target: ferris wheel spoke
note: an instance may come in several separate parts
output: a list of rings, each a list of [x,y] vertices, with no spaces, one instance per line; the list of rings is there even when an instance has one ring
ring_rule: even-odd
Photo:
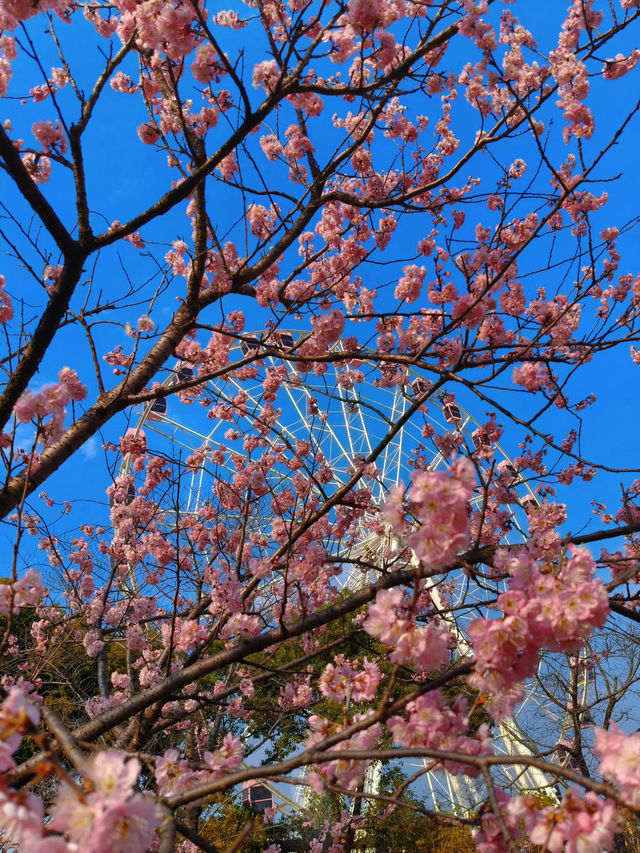
[[[339,439],[328,418],[322,425],[322,428],[327,430],[345,465],[345,471],[353,464],[353,455],[350,455],[345,446]],[[301,423],[309,434],[313,434],[314,430],[313,426],[309,425],[307,413],[302,411],[297,398],[293,393],[291,387],[285,383],[285,390],[299,417]],[[307,386],[302,386],[301,391],[307,402],[315,397]]]
[[[405,433],[401,430],[395,438],[389,444],[385,450],[385,452],[381,467],[381,479],[383,484],[390,484],[397,485],[401,480],[401,472],[400,461],[402,453],[402,441]],[[390,418],[394,423],[405,413],[406,400],[398,391],[396,386],[391,407],[391,413]]]

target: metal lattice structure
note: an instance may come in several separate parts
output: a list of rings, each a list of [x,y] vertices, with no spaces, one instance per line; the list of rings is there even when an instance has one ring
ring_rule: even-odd
[[[299,372],[293,355],[284,370],[273,345],[295,352],[297,332],[246,336],[230,349],[231,362],[251,369],[206,383],[205,407],[191,401],[189,390],[178,391],[179,401],[170,394],[178,383],[195,383],[194,370],[179,361],[167,375],[160,396],[143,408],[131,433],[145,432],[150,448],[186,463],[195,452],[205,450],[205,461],[187,472],[175,512],[196,513],[211,493],[212,484],[221,484],[233,475],[233,453],[244,453],[243,440],[270,413],[263,435],[265,446],[275,455],[269,483],[275,487],[294,475],[283,454],[305,441],[311,445],[310,462],[305,473],[315,480],[320,499],[347,482],[359,465],[375,456],[375,469],[363,481],[372,494],[374,508],[382,507],[391,488],[408,481],[416,466],[433,471],[447,464],[444,453],[426,442],[425,436],[451,434],[462,449],[470,453],[479,449],[478,424],[460,405],[440,396],[418,407],[416,403],[429,387],[422,376],[408,370],[401,378],[381,376],[379,368],[327,366],[325,371]],[[351,592],[367,582],[396,546],[390,536],[373,529],[373,517],[364,514],[355,537],[331,543],[334,559],[343,567],[335,582]],[[458,641],[456,653],[462,659],[467,653],[466,624],[475,617],[489,614],[496,589],[489,584],[480,584],[461,572],[432,580],[432,597],[436,603],[446,594],[450,615],[444,616]],[[484,784],[460,775],[424,770],[421,792],[433,809],[466,813],[476,808],[487,798]],[[537,714],[545,701],[534,679],[512,718],[499,725],[493,733],[497,751],[507,754],[533,754],[539,745],[528,735],[524,721],[529,713]],[[538,502],[501,447],[489,448],[507,477],[514,500],[508,508],[509,522],[504,541],[522,542],[527,509]],[[500,782],[521,790],[553,790],[547,777],[535,768],[512,770],[502,768]],[[264,783],[287,809],[304,803],[304,794],[298,793],[295,799],[284,796],[277,786]],[[267,508],[253,515],[252,524],[257,530],[272,523]],[[332,483],[325,489],[317,475],[323,465],[331,471]],[[374,788],[379,784],[379,772],[370,772],[365,783]],[[266,391],[265,380],[278,374],[277,390]],[[225,452],[225,461],[210,464],[216,450]],[[128,473],[131,460],[125,456],[120,473]],[[272,593],[267,582],[263,591],[266,600]],[[219,413],[211,420],[212,407]]]

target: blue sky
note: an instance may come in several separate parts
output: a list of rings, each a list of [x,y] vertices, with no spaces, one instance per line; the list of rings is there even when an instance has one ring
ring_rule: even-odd
[[[88,187],[97,231],[116,218],[123,221],[154,200],[166,189],[167,176],[178,177],[166,168],[165,157],[139,142],[135,127],[146,118],[140,99],[106,91],[86,137]],[[585,413],[582,437],[584,455],[614,467],[640,466],[635,427],[640,410],[636,388],[637,367],[632,365],[627,348],[600,355],[597,360],[579,371],[574,390],[583,397],[594,390],[599,401]],[[82,501],[70,521],[82,515],[94,520],[107,517],[104,489],[110,481],[101,447],[102,439],[116,441],[126,425],[125,414],[108,423],[101,437],[95,436],[44,488],[57,498]],[[609,178],[624,170],[628,177],[606,186],[611,200],[593,220],[603,226],[622,225],[637,216],[637,146],[638,120],[637,116],[624,137],[602,163],[599,176]],[[126,243],[114,250],[107,250],[96,273],[96,284],[106,300],[129,277],[136,286],[144,282],[141,304],[117,315],[134,321],[159,282],[157,263]],[[596,115],[596,134],[592,148],[601,140],[606,140],[626,105],[636,97],[638,70],[614,83],[593,78],[590,102]],[[574,509],[567,526],[573,533],[589,521],[589,501],[593,498],[615,505],[620,495],[620,482],[629,483],[628,475],[599,475],[594,485],[578,483],[561,493]],[[53,381],[62,364],[78,367],[81,377],[88,380],[86,343],[72,330],[61,333],[46,359],[34,389]],[[519,3],[511,8],[538,37],[542,50],[554,46],[565,3]],[[102,66],[102,58],[94,48],[77,39],[63,23],[54,22],[73,68],[88,88]],[[142,233],[157,244],[148,248],[162,258],[166,249],[162,244],[190,234],[188,222],[181,208]],[[3,116],[11,116],[15,133],[28,140],[32,122],[50,114],[37,105],[7,99]],[[25,299],[26,313],[36,313],[41,300],[35,284],[7,257],[1,268],[14,291],[18,282]],[[44,192],[55,201],[67,222],[71,222],[73,196],[68,175],[55,176]],[[410,254],[424,225],[419,217],[404,220],[395,255]],[[215,210],[227,217],[236,204],[229,190],[212,179],[209,192]],[[635,231],[621,237],[621,271],[638,271]],[[23,58],[16,63],[11,95],[19,98],[34,81]],[[114,325],[101,327],[97,342],[102,350],[119,343],[126,347],[130,340]],[[232,44],[245,47],[247,68],[257,57],[257,49],[244,33],[225,32]],[[505,451],[515,457],[522,432],[509,426],[502,441]],[[528,142],[512,141],[504,146],[504,157],[511,159],[524,155]],[[158,303],[159,316],[168,317],[175,307],[173,287]],[[235,300],[232,307],[244,307],[260,329],[265,315],[245,300]],[[451,48],[447,62],[467,60],[468,43],[461,40]],[[44,44],[41,34],[45,19],[35,18],[27,28],[38,47]],[[530,284],[555,289],[554,274],[537,273]],[[461,397],[477,419],[482,420],[487,407]],[[616,48],[625,53],[635,47],[631,35],[625,35]],[[69,86],[61,95],[61,104],[77,109]],[[475,133],[475,114],[469,109],[460,113],[469,121],[467,133]],[[45,67],[60,63],[47,46],[42,60]],[[552,409],[547,420],[549,430],[558,426],[558,412]],[[19,201],[13,211],[26,223],[29,214]],[[393,279],[395,273],[384,268],[371,273]],[[562,119],[556,111],[553,132],[559,135]],[[122,69],[135,75],[135,63]],[[552,150],[559,152],[562,143],[552,143]],[[11,546],[11,538],[4,538],[4,546]],[[522,400],[507,394],[504,400]],[[487,180],[493,170],[486,165]]]

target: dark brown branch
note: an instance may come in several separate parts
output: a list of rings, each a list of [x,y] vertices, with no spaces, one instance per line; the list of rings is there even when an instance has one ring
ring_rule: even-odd
[[[13,408],[35,374],[57,331],[59,324],[67,309],[82,272],[86,255],[76,247],[68,256],[53,294],[50,299],[30,340],[23,352],[21,359],[11,375],[3,392],[0,396],[0,432],[4,427],[11,416]],[[5,484],[0,496],[0,505],[8,493],[9,484]],[[16,492],[12,492],[15,500]]]
[[[78,244],[74,241],[54,210],[32,179],[22,161],[18,152],[8,134],[0,123],[0,156],[4,162],[6,170],[29,205],[45,226],[60,250],[67,257],[73,256],[78,250]]]

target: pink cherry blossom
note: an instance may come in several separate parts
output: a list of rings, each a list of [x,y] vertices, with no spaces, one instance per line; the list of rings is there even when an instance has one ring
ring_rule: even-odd
[[[596,750],[600,758],[600,770],[603,775],[615,780],[619,783],[622,795],[631,807],[637,807],[640,803],[640,738],[637,734],[629,735],[624,733],[612,722],[607,730],[596,729]]]
[[[138,127],[137,132],[139,137],[144,144],[151,145],[158,141],[160,134],[159,130],[153,125],[149,123],[143,123]]]
[[[33,181],[37,184],[47,183],[50,178],[52,169],[52,164],[50,158],[29,153],[23,155],[22,160],[26,169]]]
[[[8,558],[0,591],[2,698],[0,702],[0,835],[16,852],[196,850],[198,837],[224,847],[223,814],[241,777],[249,788],[275,773],[277,786],[304,778],[318,795],[337,787],[340,806],[325,823],[308,809],[300,833],[312,853],[376,844],[406,794],[430,812],[434,777],[459,796],[448,821],[464,817],[480,853],[534,847],[560,853],[599,853],[614,845],[617,803],[639,810],[640,764],[625,628],[640,609],[640,482],[633,473],[633,388],[626,371],[639,363],[640,276],[634,266],[632,227],[614,178],[636,185],[633,145],[640,0],[568,0],[557,16],[528,14],[525,2],[382,0],[247,0],[245,11],[180,0],[116,0],[102,4],[49,0],[0,2],[0,62],[3,268],[0,283],[3,364],[0,506]],[[383,801],[379,777],[408,772],[407,750],[424,760],[415,783]],[[534,710],[548,700],[561,710],[542,727]],[[260,819],[241,843],[255,848]],[[523,738],[506,736],[514,712]]]
[[[66,139],[58,120],[55,125],[50,121],[41,121],[35,123],[32,127],[32,132],[34,136],[42,146],[45,153],[49,153],[54,147],[62,154],[66,153],[67,148]]]

